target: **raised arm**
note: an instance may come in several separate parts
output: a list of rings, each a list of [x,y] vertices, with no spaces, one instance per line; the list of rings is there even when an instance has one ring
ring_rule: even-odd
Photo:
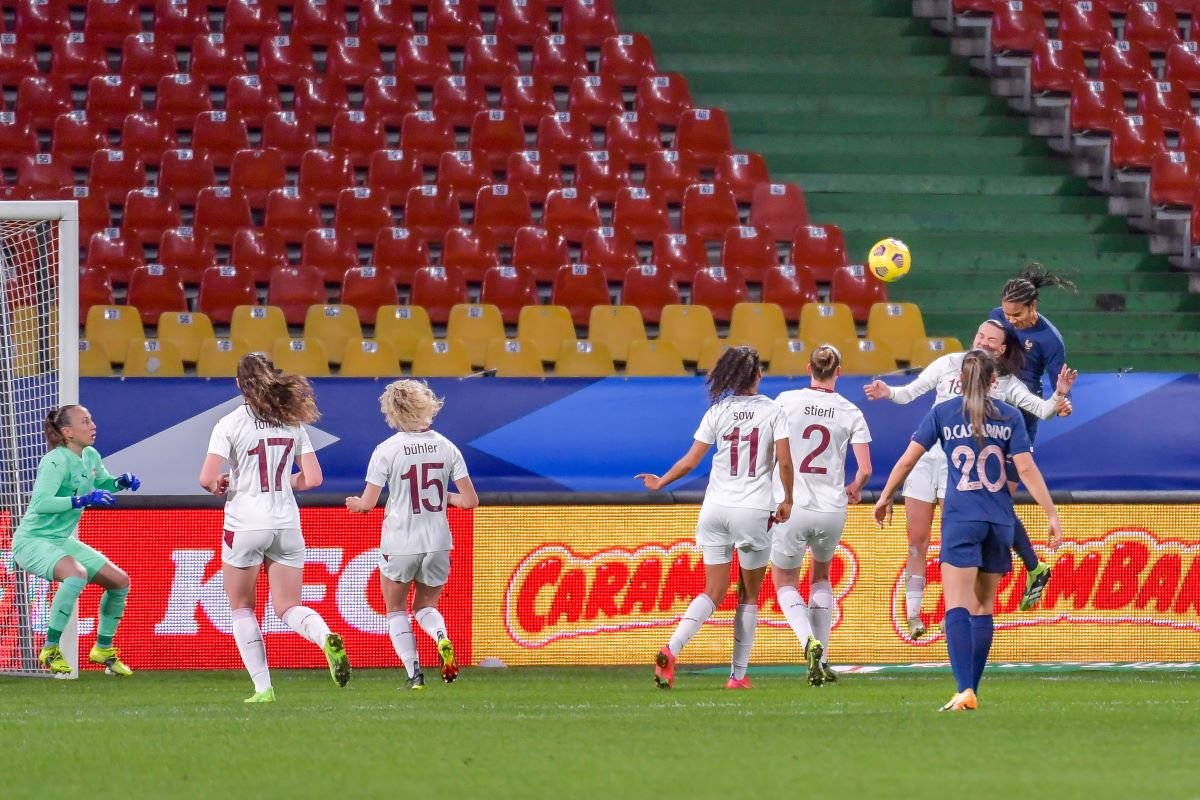
[[[888,399],[897,404],[907,404],[935,388],[939,379],[945,370],[945,355],[933,362],[919,373],[918,377],[905,386],[890,386],[882,381],[877,379],[863,388],[869,400]]]

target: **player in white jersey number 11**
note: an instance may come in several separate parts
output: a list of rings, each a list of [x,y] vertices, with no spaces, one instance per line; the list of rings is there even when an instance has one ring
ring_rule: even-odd
[[[683,648],[721,604],[728,593],[732,558],[736,549],[739,559],[738,605],[735,614],[735,638],[731,675],[726,688],[751,688],[746,673],[757,623],[758,597],[770,554],[770,519],[787,520],[792,508],[792,466],[786,415],[778,403],[757,393],[763,370],[756,350],[742,345],[725,351],[707,378],[711,406],[700,422],[689,451],[662,476],[644,472],[635,477],[654,492],[693,471],[713,444],[717,445],[697,526],[696,541],[703,554],[705,569],[705,591],[693,599],[667,645],[656,654],[655,684],[664,689],[673,687],[676,660]],[[782,502],[773,501],[773,474],[777,466],[784,491]]]

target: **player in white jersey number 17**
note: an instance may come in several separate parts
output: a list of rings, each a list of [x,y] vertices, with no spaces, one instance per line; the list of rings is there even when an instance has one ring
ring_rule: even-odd
[[[453,683],[459,672],[444,618],[436,606],[450,572],[450,554],[453,544],[446,513],[448,505],[470,510],[480,503],[459,449],[445,437],[430,428],[443,403],[422,380],[399,380],[388,385],[379,399],[384,419],[397,433],[377,446],[371,457],[362,495],[345,498],[346,509],[352,513],[368,513],[375,508],[384,486],[390,487],[382,527],[379,564],[381,590],[384,597],[390,640],[407,673],[406,690],[424,690],[425,683],[408,614],[408,597],[413,586],[413,614],[419,626],[437,644],[443,682]],[[457,491],[449,491],[452,482]]]
[[[635,477],[654,492],[691,472],[715,443],[717,447],[697,525],[696,541],[703,554],[705,569],[705,590],[693,599],[668,643],[656,655],[655,683],[664,690],[673,686],[676,661],[683,648],[721,604],[728,593],[733,552],[738,552],[740,570],[732,668],[727,689],[751,688],[746,673],[757,623],[758,597],[770,554],[770,519],[787,520],[792,508],[792,466],[786,415],[778,403],[757,393],[763,370],[756,350],[742,345],[725,351],[707,378],[711,406],[700,422],[690,449],[662,476],[643,472]],[[773,501],[773,474],[777,465],[785,496],[779,504]]]

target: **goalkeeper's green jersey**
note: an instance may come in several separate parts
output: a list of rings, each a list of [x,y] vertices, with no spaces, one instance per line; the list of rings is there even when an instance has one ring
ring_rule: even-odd
[[[97,488],[114,492],[117,488],[115,477],[107,471],[97,450],[90,446],[83,449],[82,455],[78,456],[66,446],[59,446],[43,456],[38,466],[36,478],[27,508],[14,534],[14,540],[22,536],[48,540],[64,540],[75,531],[83,511],[72,507],[72,497],[87,495]]]

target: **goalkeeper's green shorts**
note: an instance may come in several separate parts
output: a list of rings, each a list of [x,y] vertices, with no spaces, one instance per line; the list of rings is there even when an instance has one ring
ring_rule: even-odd
[[[55,581],[53,573],[56,564],[64,557],[72,557],[84,567],[89,581],[108,563],[108,559],[98,551],[75,538],[69,538],[59,541],[52,541],[26,536],[15,537],[13,548],[13,556],[17,565],[27,572],[44,578],[49,581]]]

